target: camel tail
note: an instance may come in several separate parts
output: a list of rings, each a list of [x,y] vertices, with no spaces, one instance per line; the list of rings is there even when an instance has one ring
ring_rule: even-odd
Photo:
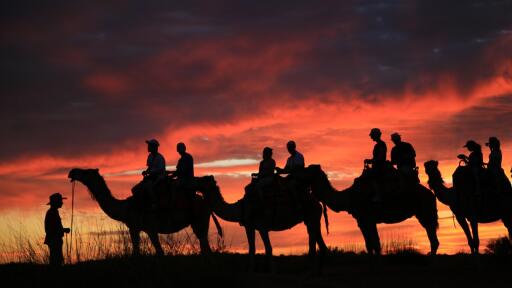
[[[329,223],[328,219],[327,208],[326,204],[322,202],[323,212],[326,228],[327,234],[329,234]]]
[[[211,212],[211,215],[214,222],[219,236],[222,237],[223,237],[223,231],[221,226],[217,218],[213,212]]]

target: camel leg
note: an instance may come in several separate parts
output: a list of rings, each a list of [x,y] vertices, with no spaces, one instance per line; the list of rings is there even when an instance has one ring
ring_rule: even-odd
[[[437,235],[437,217],[417,217],[421,225],[425,228],[430,244],[431,248],[430,255],[436,255],[439,245],[439,241]]]
[[[138,230],[133,229],[129,229],[129,231],[132,243],[132,255],[135,256],[139,256],[140,254],[140,231]]]
[[[151,233],[147,233],[155,249],[157,257],[158,256],[163,256],[164,254],[163,250],[160,243],[158,233],[154,232],[149,232]]]
[[[465,218],[461,216],[455,214],[457,221],[463,230],[466,236],[468,243],[469,246],[472,254],[473,253],[475,252],[473,241],[473,238],[468,224]]]
[[[371,227],[369,227],[371,235],[373,241],[373,245],[376,256],[381,254],[381,245],[379,236],[376,223],[373,223],[369,225]]]
[[[470,220],[471,230],[472,230],[473,238],[474,252],[477,256],[479,253],[479,244],[480,244],[478,232],[478,221],[474,220]]]
[[[252,272],[254,271],[255,265],[255,229],[251,228],[245,227],[245,229],[247,237],[249,249],[248,254],[249,252],[249,271]]]
[[[205,227],[199,227],[202,226],[194,223],[192,226],[192,229],[194,233],[198,239],[200,243],[201,254],[206,255],[210,254],[211,252],[211,248],[209,244],[208,233],[208,227],[209,221],[206,221],[206,223],[204,223]]]
[[[266,261],[267,266],[270,271],[270,272],[274,273],[275,271],[274,267],[272,251],[272,247],[268,232],[269,231],[264,231],[260,230],[259,233],[265,247]]]
[[[368,223],[365,221],[359,221],[358,219],[358,225],[362,233],[365,240],[365,243],[367,251],[369,255],[373,255],[375,254],[380,255],[381,251],[380,241],[376,227],[376,224],[372,223]]]

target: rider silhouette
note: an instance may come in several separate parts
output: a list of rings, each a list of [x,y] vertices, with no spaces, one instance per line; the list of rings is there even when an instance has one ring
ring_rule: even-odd
[[[298,198],[297,191],[298,187],[297,174],[301,172],[305,168],[305,163],[304,158],[302,154],[296,150],[296,143],[291,140],[287,144],[287,149],[290,155],[288,159],[284,168],[275,167],[278,174],[289,174],[288,179],[289,179],[290,195],[298,211],[302,211],[302,206]]]
[[[373,176],[372,185],[374,188],[375,193],[372,198],[372,202],[378,202],[382,201],[382,197],[379,184],[380,180],[382,179],[385,172],[386,160],[387,148],[385,142],[380,139],[382,134],[379,128],[372,128],[369,135],[372,140],[376,142],[374,146],[372,156],[373,154],[373,159],[366,159],[364,162],[367,164],[372,164],[371,176]]]
[[[480,172],[483,166],[483,156],[481,146],[473,140],[468,140],[464,147],[468,149],[471,152],[469,156],[463,155],[459,156],[466,162],[468,166],[471,170],[472,175],[475,182],[475,190],[474,195],[479,197],[481,192],[480,179]]]
[[[187,195],[191,197],[195,194],[194,183],[194,163],[192,155],[186,152],[186,146],[183,142],[179,142],[176,147],[177,151],[181,156],[176,166],[176,170],[170,173],[170,176],[177,178],[178,182],[178,189],[182,189],[187,191]]]
[[[405,176],[408,180],[413,178],[419,182],[416,171],[416,163],[415,159],[416,155],[415,151],[413,147],[410,143],[404,142],[401,140],[401,136],[397,133],[392,133],[391,138],[392,142],[396,145],[391,149],[391,163],[396,166],[401,175]]]
[[[502,192],[507,188],[502,185],[502,180],[507,180],[504,182],[508,182],[508,180],[504,174],[502,167],[502,155],[500,147],[500,141],[495,137],[489,137],[489,142],[484,144],[490,148],[489,161],[487,165],[490,178],[491,182],[493,185],[493,191],[500,193]]]
[[[254,173],[251,175],[257,177],[257,189],[260,199],[262,199],[263,192],[264,188],[269,186],[272,184],[274,177],[274,171],[276,167],[276,163],[272,156],[273,153],[271,147],[265,147],[262,154],[263,158],[259,165],[259,169],[258,173]]]
[[[151,204],[151,210],[155,210],[157,207],[157,197],[154,188],[155,184],[166,176],[166,169],[165,160],[163,156],[158,152],[159,143],[156,139],[146,140],[146,141],[149,154],[147,160],[147,169],[141,173],[144,177],[145,188],[149,193]]]

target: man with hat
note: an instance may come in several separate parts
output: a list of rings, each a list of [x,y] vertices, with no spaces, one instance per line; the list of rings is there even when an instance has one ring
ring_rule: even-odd
[[[369,135],[372,140],[376,142],[373,149],[372,155],[372,159],[366,159],[364,164],[372,164],[371,174],[373,178],[371,182],[375,192],[372,197],[371,201],[376,203],[382,201],[381,189],[379,183],[383,177],[385,170],[387,150],[387,147],[385,143],[381,138],[381,132],[379,128],[372,128]]]
[[[166,166],[164,157],[158,152],[159,143],[156,139],[146,140],[147,145],[147,149],[149,153],[146,164],[148,168],[141,173],[144,177],[145,187],[149,193],[151,204],[151,209],[156,211],[157,205],[157,198],[153,188],[157,182],[165,177],[166,173]]]
[[[58,209],[62,207],[63,203],[62,199],[67,199],[59,193],[55,193],[49,196],[50,202],[46,204],[50,206],[45,217],[45,232],[46,234],[44,244],[48,245],[49,251],[49,264],[52,266],[62,266],[64,259],[62,250],[64,233],[69,233],[71,229],[67,228],[63,228],[62,222],[59,214]]]
[[[480,196],[481,189],[480,184],[480,177],[479,175],[483,166],[483,156],[480,144],[473,140],[468,140],[463,147],[467,148],[471,152],[469,156],[467,156],[462,154],[458,157],[465,160],[468,166],[471,170],[475,183],[475,187],[474,196]]]
[[[387,151],[387,147],[384,141],[381,140],[381,132],[379,128],[372,128],[369,135],[372,140],[376,142],[374,146],[372,155],[372,159],[366,159],[364,163],[368,163],[372,164],[372,170],[381,172],[385,166]]]
[[[419,181],[416,172],[415,174],[416,163],[415,159],[416,155],[415,151],[413,147],[410,143],[404,142],[401,140],[401,136],[397,133],[393,133],[391,136],[391,140],[395,145],[391,151],[391,163],[396,166],[401,175],[403,175],[408,178],[411,177],[416,174],[416,179],[414,179]]]

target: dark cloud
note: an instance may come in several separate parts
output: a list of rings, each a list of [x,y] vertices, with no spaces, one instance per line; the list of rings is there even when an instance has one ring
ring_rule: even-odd
[[[321,6],[310,1],[190,1],[180,3],[145,1],[74,4],[68,1],[7,1],[2,4],[1,17],[2,44],[0,48],[1,72],[0,93],[1,133],[7,141],[1,143],[0,161],[37,153],[70,156],[78,152],[85,153],[107,152],[123,145],[131,145],[131,139],[143,139],[159,133],[166,129],[193,123],[220,123],[264,113],[269,105],[287,105],[292,100],[315,98],[320,101],[340,101],[327,92],[338,91],[369,101],[379,101],[381,97],[400,97],[407,87],[421,93],[438,87],[448,75],[463,95],[487,80],[501,76],[509,80],[510,70],[503,70],[503,62],[512,56],[508,32],[512,25],[512,1],[323,1]]]

